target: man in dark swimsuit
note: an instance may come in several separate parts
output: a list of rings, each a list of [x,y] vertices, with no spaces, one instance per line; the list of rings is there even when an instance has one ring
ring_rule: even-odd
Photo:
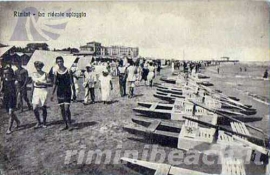
[[[6,134],[10,134],[12,132],[12,128],[14,121],[18,124],[17,125],[16,127],[19,127],[20,123],[19,119],[17,117],[14,112],[14,110],[16,107],[16,93],[15,78],[14,71],[9,67],[3,69],[3,83],[1,91],[3,92],[4,96],[3,100],[4,102],[4,106],[10,117],[9,120],[9,126],[7,131]]]
[[[32,107],[29,100],[27,96],[27,91],[28,75],[28,71],[21,66],[21,62],[18,62],[16,65],[18,69],[15,72],[15,76],[17,83],[17,94],[19,95],[18,108],[22,109],[21,110],[22,113],[23,111],[23,99],[25,100],[28,106],[28,109],[31,110],[32,108]]]
[[[71,117],[70,106],[72,93],[71,90],[73,91],[73,100],[76,100],[75,86],[74,86],[72,73],[64,66],[64,59],[61,57],[57,57],[56,60],[57,65],[58,63],[59,69],[55,74],[53,89],[51,100],[52,102],[53,100],[53,96],[57,87],[57,95],[58,103],[61,109],[61,114],[65,123],[65,127],[62,129],[60,130],[67,130],[67,129],[71,130],[74,128],[72,124]]]

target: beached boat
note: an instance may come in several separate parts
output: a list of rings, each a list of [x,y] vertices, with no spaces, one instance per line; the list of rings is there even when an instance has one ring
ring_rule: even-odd
[[[165,104],[157,102],[154,103],[150,102],[138,102],[138,105],[143,107],[137,107],[132,110],[147,117],[152,118],[167,119],[183,121],[184,119],[181,117],[184,115],[200,115],[198,116],[207,115],[213,115],[209,113],[206,110],[199,108],[194,109],[194,105],[188,102],[184,102],[180,101],[174,104]]]
[[[237,112],[237,111],[244,114],[249,115],[255,115],[256,113],[256,109],[252,109],[251,106],[242,104],[240,102],[236,101],[229,97],[226,98],[220,94],[215,93],[215,94],[212,93],[213,91],[210,93],[206,90],[199,87],[201,86],[196,86],[192,85],[194,86],[182,88],[182,90],[174,88],[158,88],[156,93],[154,95],[155,97],[169,102],[170,103],[174,103],[174,101],[178,98],[184,99],[187,96],[191,96],[191,95],[197,98],[197,96],[205,97],[206,95],[211,97],[214,100],[216,100],[220,102],[220,108],[231,109]],[[221,112],[226,112],[227,114],[231,114],[231,111],[221,110]]]
[[[196,150],[200,153],[207,153],[208,150],[221,151],[214,154],[226,153],[226,150],[229,149],[233,152],[233,157],[248,162],[254,159],[255,156],[257,160],[260,160],[266,164],[268,164],[269,158],[269,151],[266,147],[269,142],[268,138],[259,138],[251,135],[248,129],[249,128],[253,129],[257,131],[262,132],[260,129],[245,124],[236,120],[232,119],[230,123],[231,128],[225,127],[215,124],[216,120],[214,116],[211,122],[206,122],[201,120],[195,116],[184,117],[185,121],[182,125],[178,124],[176,125],[168,122],[166,123],[160,120],[146,120],[139,118],[132,119],[135,123],[143,125],[140,127],[128,126],[124,126],[123,129],[133,134],[142,136],[146,139],[150,141],[169,145],[186,151],[191,150]]]
[[[183,95],[179,95],[170,93],[166,93],[157,91],[153,96],[162,100],[166,101],[170,103],[174,103],[177,98],[181,98],[183,99],[186,97]]]
[[[176,78],[170,77],[161,77],[160,80],[166,82],[166,83],[175,84],[176,82]]]
[[[205,90],[205,92],[208,96],[209,95],[214,98],[222,101],[225,101],[231,104],[242,107],[248,109],[252,107],[252,105],[248,105],[240,103],[240,99],[239,99],[235,97],[228,96],[222,93],[218,93],[214,92],[211,88],[201,85],[199,85],[200,88]]]
[[[208,106],[209,106],[219,112],[224,114],[228,114],[233,116],[244,122],[248,122],[261,120],[261,119],[255,116],[253,116],[247,117],[243,119],[239,119],[241,118],[248,115],[253,115],[257,113],[256,109],[248,108],[244,108],[243,106],[232,104],[224,100],[224,101],[219,100],[206,95],[202,97],[193,93],[193,91],[187,92],[183,91],[184,95],[180,95],[168,93],[169,94],[158,92],[157,93],[153,95],[158,98],[169,102],[170,103],[174,103],[171,105],[165,104],[166,108],[163,110],[171,110],[173,109],[173,104],[179,103],[184,103],[182,102],[188,99],[192,99],[198,102],[203,103]],[[152,104],[147,102],[145,105],[142,101],[137,104],[146,108],[135,108],[135,111],[143,113],[147,116],[147,111],[149,111],[149,113],[157,113],[156,116],[159,113],[163,113],[159,110],[153,110],[153,108]],[[163,109],[163,107],[161,103],[157,106],[157,109]],[[163,116],[163,114],[159,114],[159,115]],[[169,112],[164,112],[165,113],[171,113]],[[152,109],[150,110],[151,105]]]
[[[140,173],[150,175],[217,175],[219,174],[215,174],[211,173],[212,174],[197,171],[184,168],[176,167],[177,166],[172,166],[168,164],[161,163],[157,163],[145,161],[123,157],[122,156],[121,161],[122,163],[131,169],[132,169]],[[220,175],[246,175],[246,172],[244,163],[241,159],[221,157],[221,171]]]
[[[173,84],[177,84],[177,82],[176,78],[170,78],[172,77],[169,78],[165,77],[161,77],[160,80],[165,82],[168,83]],[[209,82],[210,81],[205,81],[204,79],[200,81],[197,81],[197,85],[198,84],[206,86],[214,86],[214,84]]]
[[[123,157],[122,156],[121,161],[123,164],[124,162],[126,166],[139,172],[144,174],[151,175],[210,175],[208,174],[192,170],[176,167],[169,165],[170,164],[156,163],[139,160]]]
[[[155,119],[145,119],[141,117],[134,117],[133,116],[132,121],[138,124],[143,125],[141,126],[137,127],[126,125],[128,126],[123,126],[123,129],[131,134],[143,136],[145,138],[149,141],[158,143],[168,145],[175,147],[177,147],[178,140],[178,136],[181,129],[181,123],[175,124],[170,123],[163,121],[162,121]]]
[[[157,84],[156,87],[157,87],[157,91],[160,91],[162,93],[170,93],[178,95],[182,95],[183,91],[181,90],[185,87],[187,87],[183,85],[182,87],[176,86],[169,86],[162,84]],[[232,99],[230,100],[240,101],[240,99],[236,97],[232,96],[228,96],[228,98]],[[214,91],[216,94],[220,94],[223,92],[219,90],[212,90],[212,94]]]
[[[157,92],[153,95],[158,98],[169,102],[172,103],[174,102],[176,98],[184,98],[185,96],[183,93],[182,89],[173,88],[167,87],[169,88],[162,88],[158,87],[157,90]],[[242,108],[242,107],[231,103],[226,101],[227,100],[220,100],[222,105],[221,108],[232,109],[237,109],[244,110],[245,114],[249,115],[253,115],[256,114],[256,110],[254,109],[246,108],[248,107]],[[248,110],[250,111],[245,111]]]
[[[145,117],[162,119],[177,120],[183,120],[182,116],[187,115],[192,115],[193,113],[194,108],[193,106],[189,107],[185,106],[184,108],[182,105],[176,104],[168,104],[148,102],[138,102],[139,107],[134,108],[133,110],[141,115],[145,116]],[[223,109],[214,109],[217,113],[222,114],[227,114],[238,120],[242,121],[243,122],[253,122],[262,120],[262,117],[254,116],[248,116],[244,114],[237,112],[232,111]],[[211,115],[206,111],[202,109],[195,109],[194,115]],[[223,123],[224,124],[229,123],[221,116],[219,116],[218,119],[219,123]]]
[[[157,87],[157,91],[163,93],[169,93],[177,95],[182,95],[183,93],[182,94],[182,89],[170,88],[163,88]]]

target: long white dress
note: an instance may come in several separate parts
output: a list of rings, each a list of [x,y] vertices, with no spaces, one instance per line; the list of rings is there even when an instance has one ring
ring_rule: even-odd
[[[172,62],[171,65],[171,72],[174,73],[174,62]]]
[[[103,76],[102,74],[99,79],[100,80],[101,92],[101,100],[104,101],[108,101],[110,100],[110,96],[111,88],[110,82],[112,79],[111,75]]]
[[[154,80],[153,79],[155,75],[154,70],[155,72],[155,67],[154,66],[150,66],[148,67],[149,71],[147,78],[148,81]]]

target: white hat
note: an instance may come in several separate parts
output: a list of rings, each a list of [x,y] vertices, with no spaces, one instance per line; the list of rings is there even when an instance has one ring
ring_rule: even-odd
[[[86,66],[86,68],[89,67],[91,68],[92,66],[89,62]]]
[[[102,72],[107,73],[109,73],[108,69],[106,67],[105,70],[104,68]]]

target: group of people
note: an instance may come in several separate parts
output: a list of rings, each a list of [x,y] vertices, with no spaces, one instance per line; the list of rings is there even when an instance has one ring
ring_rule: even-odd
[[[117,75],[119,78],[119,91],[121,97],[127,96],[130,98],[134,97],[134,89],[139,81],[145,80],[145,84],[151,86],[156,75],[156,72],[160,72],[160,67],[152,61],[139,60],[136,64],[132,59],[125,63],[123,60],[118,61],[115,69],[114,70],[110,64],[106,64],[100,75],[95,70],[95,64],[86,64],[86,70],[82,73],[73,66],[69,69],[64,66],[64,59],[60,56],[56,58],[57,69],[53,70],[52,77],[50,74],[43,71],[44,63],[40,61],[34,61],[35,72],[29,78],[27,70],[22,67],[20,63],[16,63],[17,69],[15,72],[10,66],[6,65],[3,66],[1,78],[1,91],[3,95],[3,105],[9,115],[9,124],[6,133],[11,134],[14,123],[16,123],[16,128],[20,127],[21,123],[14,111],[19,108],[23,113],[23,100],[27,103],[28,109],[32,110],[37,122],[34,128],[47,128],[47,100],[49,95],[51,101],[54,101],[55,92],[57,97],[57,101],[61,111],[61,115],[65,124],[64,128],[61,130],[70,130],[74,129],[74,125],[72,124],[70,108],[71,101],[76,101],[78,95],[80,78],[83,77],[83,86],[85,90],[84,99],[84,104],[95,103],[95,92],[98,87],[101,93],[101,100],[106,104],[110,103],[113,88],[112,77]],[[27,86],[30,82],[31,79],[32,84],[32,98],[30,101],[27,95]],[[50,95],[49,87],[53,86],[52,90]]]
[[[1,81],[1,91],[3,95],[3,105],[9,115],[9,124],[7,129],[6,134],[11,134],[14,122],[16,122],[16,128],[20,127],[21,122],[20,121],[14,112],[17,107],[17,97],[20,96],[20,107],[23,112],[22,97],[27,102],[29,110],[33,109],[33,112],[36,118],[37,122],[34,128],[36,129],[41,127],[46,128],[47,126],[46,120],[47,118],[47,100],[49,91],[48,90],[49,86],[53,85],[53,90],[51,96],[51,100],[53,102],[55,91],[57,95],[58,105],[60,106],[62,118],[65,123],[65,127],[61,130],[73,129],[74,128],[71,121],[70,102],[71,104],[72,93],[73,91],[73,99],[76,99],[75,88],[73,81],[73,76],[70,70],[64,66],[64,59],[61,57],[57,57],[56,62],[58,66],[58,70],[54,74],[53,80],[50,79],[47,73],[42,70],[44,63],[39,61],[33,62],[36,70],[32,76],[32,100],[31,104],[27,96],[27,84],[29,80],[27,70],[21,67],[20,63],[17,63],[17,69],[15,72],[10,66],[4,65],[2,70]],[[42,117],[40,117],[40,110],[42,110]]]
[[[101,95],[101,100],[102,100],[104,104],[109,104],[110,100],[110,93],[112,89],[113,91],[112,76],[109,71],[108,67],[104,68],[101,75],[98,75],[95,71],[95,66],[90,64],[87,64],[86,66],[86,70],[83,75],[83,86],[85,89],[84,103],[85,105],[88,104],[88,103],[91,98],[91,102],[89,103],[95,103],[95,89],[98,88],[100,89]]]
[[[183,71],[186,73],[188,72],[192,72],[194,69],[196,74],[202,66],[202,63],[201,62],[185,61],[172,61],[169,63],[171,66],[172,73],[174,73],[175,69],[181,70],[179,69],[182,67],[183,67]]]
[[[101,99],[104,103],[108,103],[110,99],[110,92],[113,88],[112,79],[113,76],[119,76],[119,91],[121,97],[128,96],[128,98],[134,97],[134,90],[136,86],[143,80],[145,80],[145,84],[151,86],[153,85],[153,81],[156,75],[156,71],[157,67],[156,68],[151,60],[147,62],[142,60],[136,63],[130,59],[127,63],[121,59],[116,64],[116,70],[114,70],[110,64],[105,64],[106,69],[101,73],[103,74],[99,76],[96,71],[95,73],[95,68],[96,64],[90,64],[86,65],[86,70],[83,75],[84,80],[83,81],[83,86],[85,89],[84,104],[89,104],[90,98],[91,100],[90,104],[95,103],[95,89],[99,86],[101,93]]]

